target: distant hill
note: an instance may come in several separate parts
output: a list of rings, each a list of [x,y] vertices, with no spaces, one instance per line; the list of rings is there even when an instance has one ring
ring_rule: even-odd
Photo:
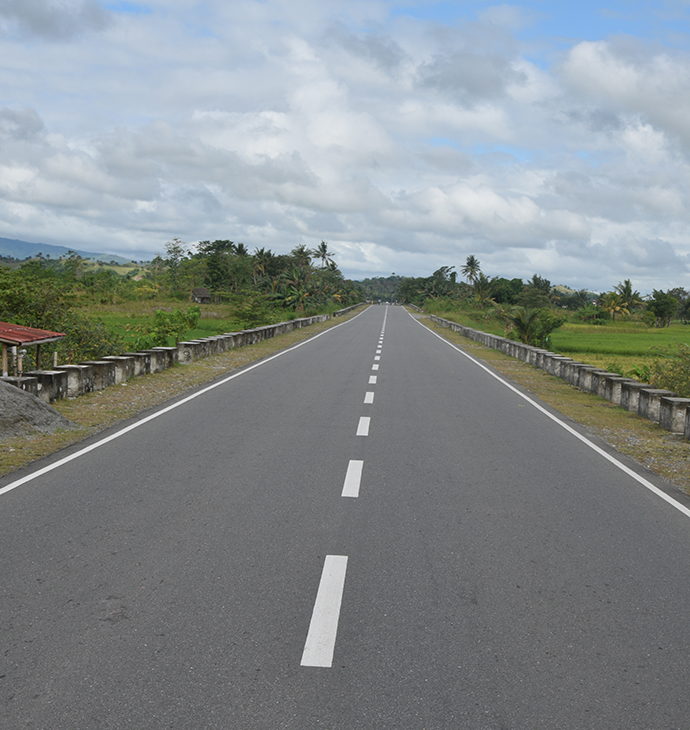
[[[28,257],[32,258],[41,253],[46,257],[56,259],[66,255],[71,249],[84,258],[107,263],[113,261],[119,264],[129,263],[132,259],[128,259],[112,254],[103,254],[78,250],[75,248],[53,245],[42,243],[32,243],[20,240],[4,238],[0,237],[0,256],[11,257],[20,260],[22,260]]]

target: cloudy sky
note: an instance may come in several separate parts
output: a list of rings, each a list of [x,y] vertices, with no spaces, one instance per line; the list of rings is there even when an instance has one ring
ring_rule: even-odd
[[[629,277],[640,291],[690,285],[690,2],[686,0],[530,0],[523,4],[496,4],[474,0],[142,0],[0,0],[0,236],[149,259],[176,236],[188,242],[221,237],[280,252],[327,240],[346,276],[428,275],[442,265],[461,266],[468,254],[476,255],[489,275],[529,278],[535,273],[576,288],[605,289]]]

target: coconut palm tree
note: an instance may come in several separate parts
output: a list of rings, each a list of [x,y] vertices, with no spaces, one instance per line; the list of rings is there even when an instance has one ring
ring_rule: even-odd
[[[640,306],[644,303],[639,291],[634,291],[630,280],[626,279],[614,287],[615,292],[620,296],[621,302],[625,304],[625,309],[632,310]]]
[[[479,260],[473,255],[469,255],[466,260],[465,265],[461,267],[461,272],[467,279],[470,284],[474,284],[481,272]]]
[[[333,263],[333,253],[328,250],[328,244],[322,240],[318,247],[312,250],[311,253],[315,259],[321,259],[321,269],[325,268],[328,264]]]
[[[610,313],[613,321],[615,321],[616,314],[630,315],[630,313],[628,304],[622,295],[614,291],[604,294],[600,299],[600,305],[603,310]]]
[[[303,244],[298,244],[290,253],[297,261],[298,266],[302,268],[306,268],[310,266],[311,262],[312,252]]]

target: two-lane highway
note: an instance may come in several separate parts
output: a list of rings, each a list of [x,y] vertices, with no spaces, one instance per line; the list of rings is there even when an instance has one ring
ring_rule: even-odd
[[[690,678],[690,517],[543,411],[397,307],[380,306],[137,421],[0,482],[0,727],[95,730],[100,728],[293,729],[403,728],[407,730],[528,728],[685,729],[690,725],[686,687]]]

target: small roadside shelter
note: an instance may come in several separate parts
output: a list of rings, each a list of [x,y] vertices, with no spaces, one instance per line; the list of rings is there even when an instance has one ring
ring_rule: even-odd
[[[8,347],[22,347],[34,344],[37,348],[36,357],[37,369],[41,370],[40,355],[40,348],[42,344],[54,342],[64,337],[65,333],[56,332],[23,326],[5,322],[0,322],[0,342],[2,346],[2,376],[7,378],[8,372]]]
[[[211,303],[211,293],[207,288],[203,287],[196,287],[192,289],[190,298],[193,302],[202,304],[206,304]]]

